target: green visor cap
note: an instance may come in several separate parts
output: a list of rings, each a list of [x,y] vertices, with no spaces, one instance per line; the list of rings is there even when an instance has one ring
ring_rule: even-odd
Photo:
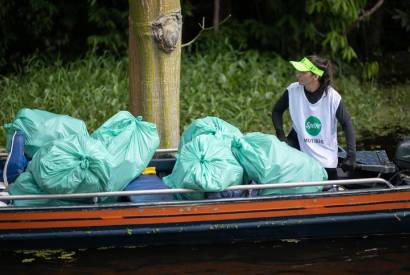
[[[305,72],[309,71],[319,76],[323,76],[324,72],[324,71],[315,66],[308,58],[304,57],[301,61],[290,61],[290,62],[294,67],[297,71]]]

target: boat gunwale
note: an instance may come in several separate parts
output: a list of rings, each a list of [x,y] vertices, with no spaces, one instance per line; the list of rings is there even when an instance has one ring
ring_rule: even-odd
[[[182,188],[174,188],[170,189],[141,190],[129,191],[100,192],[88,193],[60,194],[23,195],[2,195],[0,199],[7,200],[31,200],[54,199],[75,199],[88,198],[111,197],[138,195],[159,194],[168,194],[191,193],[202,193],[205,191]],[[370,183],[379,183],[386,184],[391,189],[395,189],[395,186],[383,178],[364,178],[360,179],[336,180],[303,182],[279,183],[256,184],[234,185],[220,191],[241,190],[254,190],[273,189],[292,188],[303,187],[341,185],[356,185]]]
[[[155,202],[125,202],[103,203],[88,204],[84,203],[76,205],[30,206],[8,206],[0,208],[0,213],[11,212],[15,211],[19,212],[32,211],[62,210],[66,211],[77,210],[97,210],[112,209],[135,208],[175,207],[183,207],[200,206],[224,204],[239,203],[245,203],[271,201],[281,201],[296,200],[315,199],[352,196],[388,194],[398,192],[405,192],[410,191],[410,186],[397,186],[394,188],[365,188],[332,192],[305,193],[295,194],[277,194],[251,197],[231,198],[210,199],[192,200],[157,201]]]

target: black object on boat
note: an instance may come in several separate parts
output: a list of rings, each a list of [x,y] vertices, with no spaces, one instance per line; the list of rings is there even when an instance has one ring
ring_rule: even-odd
[[[396,150],[395,155],[395,162],[400,169],[402,170],[406,169],[410,169],[410,138],[407,138],[399,143]]]

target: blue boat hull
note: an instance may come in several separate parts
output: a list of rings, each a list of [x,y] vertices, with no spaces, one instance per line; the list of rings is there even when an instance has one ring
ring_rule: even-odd
[[[387,212],[316,216],[303,216],[234,221],[197,223],[199,222],[177,224],[170,226],[153,225],[139,226],[115,226],[92,228],[79,228],[36,230],[29,229],[10,232],[0,232],[1,249],[32,248],[86,248],[106,246],[141,246],[164,245],[182,245],[228,243],[249,242],[259,242],[288,239],[359,237],[377,235],[408,234],[410,230],[410,210],[387,211]]]

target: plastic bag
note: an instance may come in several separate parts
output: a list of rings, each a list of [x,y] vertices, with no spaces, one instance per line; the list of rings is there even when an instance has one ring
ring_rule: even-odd
[[[46,194],[36,183],[32,174],[30,171],[25,171],[27,172],[22,173],[10,187],[9,192],[12,195],[42,195]],[[48,205],[53,205],[52,200],[14,200],[12,204],[16,206],[27,206]]]
[[[11,140],[14,132],[19,130],[24,134],[25,140],[25,148],[24,146],[25,154],[30,158],[32,158],[37,150],[41,147],[52,141],[70,136],[71,135],[78,135],[89,136],[85,123],[81,120],[65,115],[61,115],[41,110],[34,109],[22,108],[17,114],[13,122],[4,125],[7,135],[7,147],[10,151]]]
[[[10,185],[9,193],[12,195],[44,195],[48,194],[38,186],[31,172],[27,171],[20,175],[12,185]],[[92,197],[91,199],[63,200],[50,199],[24,200],[14,200],[11,205],[18,206],[53,206],[70,205],[77,204],[80,202],[89,203],[93,203]]]
[[[124,189],[129,182],[141,174],[152,158],[160,142],[156,126],[152,123],[142,121],[142,116],[135,117],[130,113],[126,111],[120,111],[108,120],[95,131],[92,133],[91,137],[100,141],[104,144],[109,152],[112,156],[112,163],[113,169],[111,181],[111,191],[119,191]]]
[[[226,188],[232,185],[238,185],[242,184],[243,176],[243,169],[232,154],[231,150],[223,141],[216,137],[211,135],[199,135],[190,142],[183,146],[177,160],[171,175],[163,178],[165,184],[172,188],[187,188],[207,192],[215,192],[222,191]],[[202,193],[191,193],[183,194],[179,197],[190,199],[202,199],[206,196]]]
[[[14,183],[10,185],[9,193],[12,195],[43,195],[48,194],[38,186],[31,172],[30,171],[26,171],[19,176]],[[40,199],[36,200],[14,200],[11,205],[18,206],[53,206],[66,205],[73,204],[68,201],[57,200],[49,199]]]
[[[207,117],[195,120],[187,127],[181,136],[178,153],[184,145],[192,140],[196,137],[203,134],[210,135],[214,135],[225,141],[227,146],[230,147],[232,138],[235,137],[240,137],[243,135],[239,129],[223,120],[216,117],[209,116]]]
[[[109,191],[109,182],[112,168],[110,164],[111,160],[111,156],[101,142],[85,136],[79,136],[75,135],[66,138],[54,141],[40,148],[28,165],[26,172],[22,173],[10,187],[10,193],[13,195],[32,195],[55,194],[90,193],[97,192],[104,192]],[[58,200],[54,199],[40,200],[16,200],[12,203],[17,206],[58,205],[66,205],[82,203],[93,203],[93,198],[85,198],[83,199],[72,199]]]
[[[85,136],[73,136],[63,139],[57,140],[41,148],[34,156],[27,169],[31,172],[36,182],[40,189],[49,194],[63,194],[80,193],[103,192],[109,191],[109,182],[112,171],[111,163],[112,161],[111,156],[101,142]]]
[[[310,182],[311,181],[322,181],[327,180],[327,174],[325,169],[315,160],[306,154],[291,147],[285,143],[278,140],[276,136],[256,132],[247,134],[241,138],[235,138],[232,143],[232,151],[237,160],[243,167],[248,178],[254,182],[263,184],[268,183]],[[314,186],[310,187],[285,188],[281,189],[267,189],[259,191],[260,195],[278,194],[287,193],[296,193],[319,192],[323,188],[319,186]]]

